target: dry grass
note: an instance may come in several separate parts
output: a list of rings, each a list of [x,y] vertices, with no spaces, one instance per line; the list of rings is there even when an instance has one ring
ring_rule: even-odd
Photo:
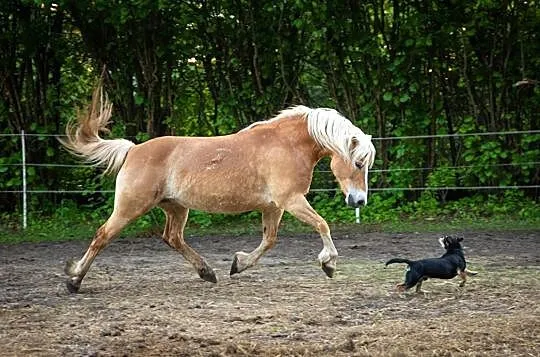
[[[61,270],[64,257],[74,255],[85,247],[79,243],[13,246],[0,251],[0,340],[3,356],[122,356],[467,356],[538,356],[540,342],[539,309],[540,289],[537,242],[534,235],[521,240],[520,246],[508,249],[509,236],[489,237],[491,244],[484,254],[482,241],[471,245],[471,268],[480,272],[478,276],[470,278],[465,288],[458,288],[458,280],[429,280],[422,286],[431,293],[419,295],[414,293],[397,294],[392,287],[403,279],[404,266],[395,265],[385,269],[382,263],[392,249],[396,248],[408,256],[428,254],[424,251],[407,251],[402,248],[403,240],[378,235],[363,238],[364,245],[359,249],[357,236],[337,241],[341,255],[338,276],[328,280],[312,259],[320,247],[320,242],[293,238],[262,260],[258,266],[232,278],[228,278],[231,252],[242,246],[255,246],[258,240],[252,239],[237,242],[201,240],[197,246],[214,266],[220,281],[217,285],[202,282],[179,256],[159,242],[138,240],[119,244],[104,252],[92,269],[78,295],[69,295],[64,291]],[[417,237],[414,246],[429,247],[430,237]]]

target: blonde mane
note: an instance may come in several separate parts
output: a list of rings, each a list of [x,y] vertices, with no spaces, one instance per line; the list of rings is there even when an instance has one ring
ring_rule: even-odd
[[[371,168],[375,158],[375,148],[371,141],[371,135],[364,134],[361,130],[352,124],[349,120],[333,109],[325,108],[311,108],[299,105],[283,110],[275,117],[265,121],[260,121],[253,123],[241,131],[249,130],[254,127],[300,116],[307,120],[308,132],[321,147],[336,153],[344,160],[353,164],[359,162],[363,162]]]
[[[266,124],[270,124],[283,119],[290,119],[295,118],[299,116],[307,117],[310,111],[314,110],[305,106],[298,105],[281,111],[278,115],[268,120],[258,121],[251,124],[245,128],[240,131],[246,131],[254,127]]]

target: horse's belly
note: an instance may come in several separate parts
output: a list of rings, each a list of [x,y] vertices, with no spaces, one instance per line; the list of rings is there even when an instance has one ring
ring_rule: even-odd
[[[219,166],[198,170],[189,170],[185,168],[181,170],[169,180],[167,188],[168,196],[188,208],[210,212],[229,213],[236,213],[256,210],[269,204],[272,200],[272,195],[265,180],[256,169],[248,165],[244,168],[238,167],[230,167],[226,170]]]
[[[219,213],[238,213],[256,210],[270,203],[262,195],[258,195],[247,197],[243,197],[237,194],[207,193],[208,194],[190,195],[182,194],[178,195],[176,201],[185,207],[208,212]]]

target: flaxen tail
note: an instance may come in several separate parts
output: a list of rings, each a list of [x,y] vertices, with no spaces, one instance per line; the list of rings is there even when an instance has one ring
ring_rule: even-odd
[[[406,259],[398,258],[394,258],[389,260],[385,263],[385,267],[386,266],[390,264],[397,263],[402,263],[411,264],[413,261]]]
[[[66,133],[67,137],[59,140],[68,151],[90,163],[94,166],[101,166],[105,167],[104,174],[114,174],[118,172],[122,166],[126,156],[131,147],[136,144],[126,139],[117,139],[109,140],[103,139],[99,136],[99,132],[108,132],[107,126],[111,117],[112,105],[103,91],[102,81],[100,80],[92,96],[92,101],[88,107],[87,111],[80,115],[76,123],[70,122],[66,127]]]

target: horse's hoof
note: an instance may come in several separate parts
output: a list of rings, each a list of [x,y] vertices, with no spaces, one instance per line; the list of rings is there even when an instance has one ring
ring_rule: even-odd
[[[217,283],[217,278],[212,268],[211,268],[207,265],[198,271],[199,276],[203,279],[203,280],[214,283]]]
[[[230,271],[231,276],[237,273],[243,272],[245,270],[251,266],[251,264],[245,263],[250,261],[249,258],[249,254],[242,252],[236,252],[234,256]]]
[[[336,269],[335,266],[332,266],[328,264],[323,263],[321,266],[326,275],[330,278],[333,278],[334,274]]]
[[[240,272],[238,268],[238,259],[237,255],[235,255],[231,266],[230,272],[230,276],[234,275],[235,274]]]
[[[80,288],[81,282],[79,281],[75,282],[71,279],[67,279],[69,280],[66,280],[66,286],[68,291],[73,294],[78,292]]]

